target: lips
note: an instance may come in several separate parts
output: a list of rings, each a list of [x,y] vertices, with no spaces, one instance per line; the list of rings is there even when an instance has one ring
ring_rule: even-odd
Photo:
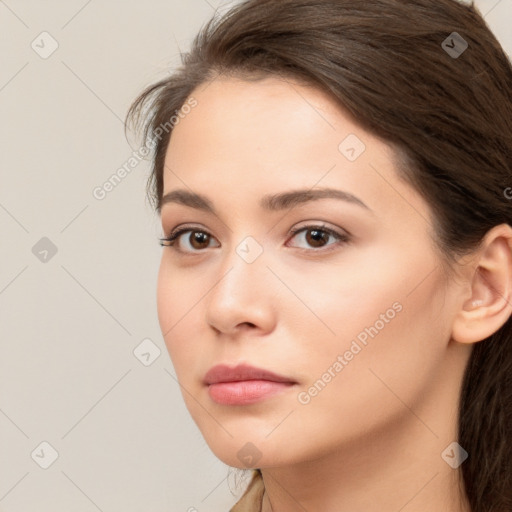
[[[261,380],[282,383],[297,383],[292,379],[263,369],[244,364],[234,366],[233,368],[226,365],[217,365],[211,368],[206,374],[204,378],[204,383],[207,385],[228,382],[235,382],[253,380]]]
[[[245,406],[266,400],[293,388],[296,382],[289,378],[260,368],[256,368],[249,365],[241,364],[232,368],[226,365],[217,365],[210,369],[205,376],[204,383],[207,387],[210,398],[218,404],[226,406]]]

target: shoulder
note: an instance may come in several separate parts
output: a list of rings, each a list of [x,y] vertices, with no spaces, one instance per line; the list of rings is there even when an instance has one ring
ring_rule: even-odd
[[[255,470],[247,488],[244,493],[234,506],[230,510],[229,512],[261,512],[262,502],[264,490],[264,483],[261,474]]]

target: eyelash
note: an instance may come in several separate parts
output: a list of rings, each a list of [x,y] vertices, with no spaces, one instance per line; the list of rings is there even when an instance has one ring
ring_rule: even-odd
[[[319,252],[326,252],[331,250],[340,245],[342,245],[350,242],[351,238],[348,234],[340,233],[324,225],[307,225],[299,228],[295,228],[289,231],[293,238],[298,233],[311,230],[323,232],[334,237],[337,241],[336,243],[330,244],[324,248],[313,248],[309,249],[299,248],[299,250],[310,252],[310,251]],[[176,242],[182,234],[189,232],[194,232],[203,233],[209,236],[212,236],[207,231],[200,229],[196,229],[192,227],[183,227],[174,231],[166,238],[160,238],[159,241],[161,246],[170,247],[177,251],[187,254],[199,254],[203,252],[203,250],[189,251],[182,251],[176,247]]]

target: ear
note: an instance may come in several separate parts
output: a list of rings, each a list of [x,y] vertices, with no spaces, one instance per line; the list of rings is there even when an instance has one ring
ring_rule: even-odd
[[[470,286],[470,297],[464,299],[461,309],[456,315],[452,328],[452,339],[461,343],[474,343],[485,339],[497,331],[505,324],[512,314],[512,228],[507,224],[502,224],[492,228],[485,236],[479,249],[475,252],[468,276],[468,282]]]

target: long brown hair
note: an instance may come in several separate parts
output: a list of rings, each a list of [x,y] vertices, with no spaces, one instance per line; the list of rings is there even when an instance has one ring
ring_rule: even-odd
[[[247,0],[233,7],[225,16],[212,18],[195,38],[190,52],[182,55],[182,65],[169,76],[146,88],[131,105],[126,120],[143,125],[145,140],[153,140],[152,173],[148,183],[148,195],[158,212],[163,190],[164,157],[172,131],[168,120],[177,115],[196,87],[223,74],[252,80],[275,75],[315,86],[329,93],[363,128],[387,141],[395,150],[397,172],[423,196],[435,214],[435,238],[448,269],[459,255],[475,250],[488,230],[501,223],[512,225],[512,149],[512,65],[476,7],[448,0]],[[512,511],[512,317],[488,339],[475,344],[464,378],[459,411],[459,443],[470,455],[461,466],[462,485],[473,512]]]

